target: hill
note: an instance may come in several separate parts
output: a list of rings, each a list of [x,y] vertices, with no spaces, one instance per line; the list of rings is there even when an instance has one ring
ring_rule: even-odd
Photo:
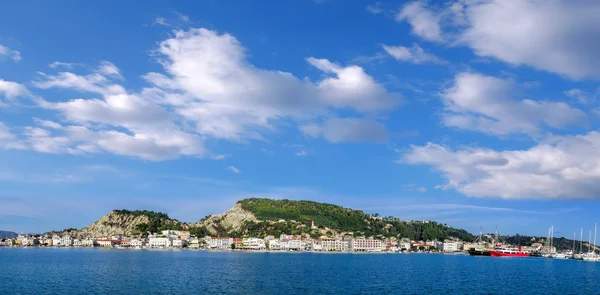
[[[10,231],[8,231],[0,230],[0,239],[9,238],[15,238],[19,235],[17,233]]]
[[[90,236],[97,237],[102,237],[116,235],[145,235],[149,232],[158,232],[169,229],[178,230],[187,229],[191,226],[174,219],[171,219],[168,215],[164,213],[145,210],[114,210],[90,225],[78,231],[73,229],[62,231],[68,232],[72,235]]]
[[[406,238],[417,240],[450,239],[454,238],[469,241],[474,239],[473,235],[461,229],[457,229],[434,222],[427,223],[403,221],[393,218],[383,218],[377,214],[371,215],[359,210],[350,209],[335,205],[310,201],[278,200],[259,198],[251,198],[239,201],[230,211],[217,215],[212,215],[198,222],[197,226],[206,230],[212,234],[241,236],[252,235],[256,236],[305,233],[314,237],[322,235],[333,235],[344,232],[349,235],[360,236],[376,236]],[[316,228],[311,228],[313,220]]]

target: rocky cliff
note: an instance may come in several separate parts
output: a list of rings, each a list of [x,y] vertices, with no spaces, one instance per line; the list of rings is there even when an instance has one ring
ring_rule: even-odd
[[[240,230],[245,222],[257,222],[258,220],[252,212],[243,209],[241,204],[237,203],[234,207],[223,213],[219,214],[213,214],[202,220],[197,223],[197,226],[204,226],[211,234],[215,235],[224,231],[229,232],[235,231],[236,232]]]
[[[156,213],[149,211],[138,211],[114,210],[97,221],[77,232],[80,235],[98,237],[107,237],[115,235],[121,235],[126,236],[135,235],[140,233],[140,227],[150,227],[150,225],[155,225],[152,231],[157,231],[164,227],[175,227],[183,229],[189,228],[189,225],[169,218],[166,214]]]

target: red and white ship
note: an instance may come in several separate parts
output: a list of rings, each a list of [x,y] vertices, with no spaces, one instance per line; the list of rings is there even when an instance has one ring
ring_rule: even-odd
[[[502,247],[502,245],[498,246],[500,247],[495,247],[494,250],[490,250],[489,252],[490,256],[511,257],[526,257],[530,256],[530,252],[525,252],[522,250],[522,246],[521,245],[518,249],[516,248],[508,248]]]

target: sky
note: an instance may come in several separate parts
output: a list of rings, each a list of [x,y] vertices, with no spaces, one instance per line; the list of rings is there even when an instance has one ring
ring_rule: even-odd
[[[519,0],[379,1],[360,0],[222,1],[120,1],[25,1],[4,2],[0,11],[0,229],[22,232],[41,232],[88,225],[114,209],[146,209],[165,212],[181,221],[194,222],[210,214],[223,212],[245,197],[301,199],[326,202],[407,220],[433,220],[469,230],[513,234],[545,235],[552,224],[557,236],[572,237],[573,232],[592,229],[600,211],[600,87],[600,1]]]

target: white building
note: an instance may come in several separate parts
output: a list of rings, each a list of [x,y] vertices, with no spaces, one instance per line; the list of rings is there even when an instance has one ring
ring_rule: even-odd
[[[73,241],[71,237],[67,235],[65,235],[61,237],[60,242],[60,246],[69,247],[73,245]]]
[[[75,247],[81,247],[82,245],[81,240],[77,239],[74,239],[73,242],[72,246]]]
[[[143,248],[144,244],[144,242],[140,239],[132,239],[130,242],[131,247],[136,248]]]
[[[214,249],[221,250],[226,250],[231,248],[231,244],[233,243],[233,238],[211,238],[209,242],[209,247]]]
[[[115,245],[113,240],[109,239],[101,239],[96,241],[99,246],[102,247],[110,248],[114,246]]]
[[[176,239],[172,240],[172,246],[174,247],[181,248],[185,245],[185,241],[182,239]]]
[[[89,239],[82,239],[81,242],[81,246],[84,247],[93,247],[94,245],[94,240],[87,238]]]
[[[252,250],[264,250],[267,248],[263,239],[255,238],[244,238],[242,242],[242,245],[243,249]]]
[[[52,241],[52,245],[56,247],[56,246],[60,246],[60,244],[61,238],[58,236],[53,236]]]
[[[164,248],[171,247],[172,245],[172,240],[169,238],[150,238],[148,242],[149,247],[152,248]]]
[[[7,238],[8,239],[0,239],[0,246],[7,247],[12,247],[13,243],[13,241],[12,240]]]
[[[330,238],[326,238],[322,237],[320,240],[321,250],[324,251],[341,251],[343,252],[348,251],[349,247],[349,241],[347,240],[343,240]]]
[[[438,246],[439,250],[443,252],[454,252],[459,251],[459,247],[457,243],[453,242],[446,242],[442,243],[439,243]]]
[[[368,252],[381,251],[382,247],[382,242],[381,240],[373,239],[351,239],[350,242],[350,247],[351,251],[358,252]]]

